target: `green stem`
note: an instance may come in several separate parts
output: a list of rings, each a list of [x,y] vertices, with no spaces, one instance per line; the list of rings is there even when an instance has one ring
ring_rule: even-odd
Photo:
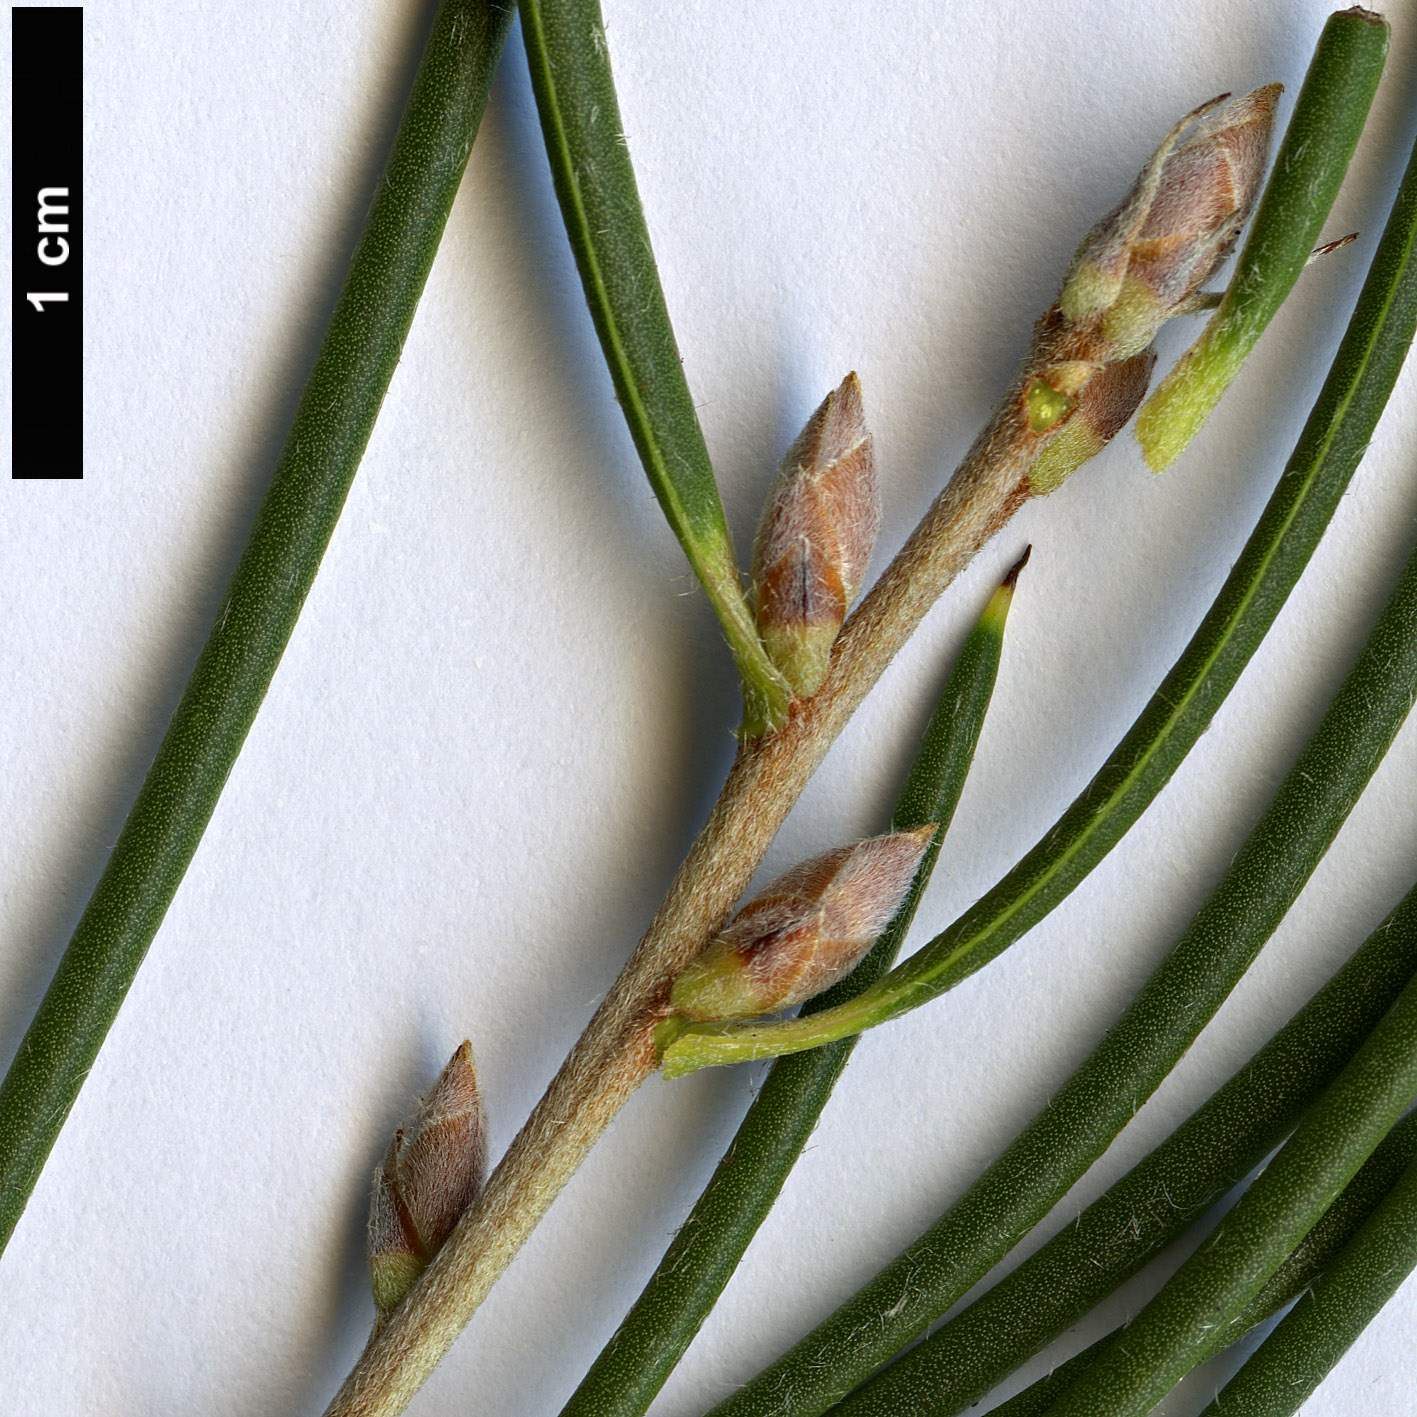
[[[8,1240],[55,1140],[186,870],[279,662],[334,528],[394,370],[473,142],[511,17],[489,0],[442,0],[351,267],[268,489],[201,654],[91,899],[0,1090],[0,1247]]]
[[[790,699],[789,686],[767,656],[744,593],[720,496],[667,311],[624,134],[598,0],[521,0],[520,9],[528,59],[554,184],[591,313],[629,429],[655,495],[711,601],[737,663],[744,693],[744,736],[753,737],[781,722]]]
[[[1381,1204],[1386,1210],[1389,1194],[1407,1172],[1405,1205],[1412,1205],[1410,1168],[1417,1157],[1417,1115],[1411,1115],[1393,1129],[1348,1186],[1235,1322],[1217,1333],[1207,1347],[1203,1358],[1208,1360],[1278,1313],[1318,1281],[1327,1287],[1329,1266],[1343,1261],[1343,1249],[1358,1237]],[[989,1417],[1038,1417],[1089,1368],[1121,1330],[1105,1336],[1018,1394],[991,1410]],[[1274,1409],[1232,1407],[1227,1388],[1201,1417],[1280,1417],[1294,1410],[1293,1406]],[[919,1417],[944,1417],[955,1409],[931,1406],[921,1409]],[[1369,1255],[1382,1258],[1385,1252],[1372,1249]]]
[[[949,1308],[1038,1222],[1103,1151],[1202,1028],[1282,912],[1281,897],[1304,880],[1308,870],[1278,847],[1289,838],[1306,857],[1317,861],[1358,783],[1324,782],[1337,749],[1374,726],[1361,682],[1386,672],[1370,647],[1331,710],[1221,887],[1232,900],[1253,889],[1231,920],[1211,902],[1125,1015],[1073,1077],[969,1191],[915,1243],[815,1331],[716,1410],[718,1417],[773,1413],[779,1391],[792,1390],[794,1417],[813,1417],[851,1390]],[[1211,614],[1167,683],[1200,695],[1207,693],[1176,681],[1195,658],[1238,673],[1226,632],[1246,607],[1268,624],[1352,473],[1395,378],[1417,322],[1417,268],[1408,260],[1417,229],[1417,160],[1414,156],[1337,359],[1281,482]],[[1102,774],[1034,853],[961,922],[966,930],[980,931],[985,907],[1011,907],[1020,893],[1041,894],[1054,847],[1064,860],[1087,842],[1089,803],[1104,807],[1148,728],[1179,710],[1164,687]],[[1410,662],[1417,654],[1409,618],[1383,616],[1395,653]],[[1350,756],[1353,764],[1378,757],[1387,725]],[[1317,823],[1319,785],[1328,793],[1328,827]],[[959,939],[960,925],[944,938]]]
[[[1228,1326],[1248,1305],[1347,1184],[1417,1096],[1417,982],[1412,980],[1376,1030],[1299,1126],[1290,1140],[1219,1224],[1209,1238],[1074,1385],[1048,1411],[1049,1417],[1144,1417],[1183,1375],[1206,1356],[1207,1343],[1218,1326]]]
[[[1170,466],[1187,447],[1230,384],[1308,262],[1362,130],[1383,69],[1389,42],[1389,27],[1380,17],[1355,8],[1334,14],[1327,21],[1276,160],[1273,173],[1222,301],[1200,336],[1146,400],[1137,418],[1136,434],[1150,465],[1159,472]]]
[[[907,1411],[949,1417],[970,1406],[1102,1300],[1246,1177],[1289,1133],[1376,1027],[1417,969],[1417,890],[1416,886],[1322,990],[1186,1122],[1070,1224],[980,1298],[834,1408],[832,1417],[861,1417]]]
[[[562,1417],[636,1417],[645,1411],[694,1337],[769,1210],[815,1126],[856,1042],[850,1039],[806,1055],[781,1060],[773,1066],[718,1167],[646,1287],[562,1411]],[[994,596],[962,648],[934,712],[891,819],[891,830],[904,830],[935,821],[939,826],[904,903],[885,933],[853,973],[804,1007],[804,1012],[829,1007],[861,991],[890,967],[907,933],[961,793],[995,681],[1005,625],[1020,561]]]
[[[1203,1417],[1287,1417],[1296,1412],[1417,1264],[1417,1161],[1410,1161],[1403,1176],[1341,1253],[1307,1286],[1298,1303],[1202,1413]],[[1411,1117],[1393,1132],[1414,1130]]]
[[[1264,636],[1304,568],[1366,447],[1407,350],[1417,313],[1417,276],[1407,266],[1417,224],[1417,179],[1409,171],[1328,379],[1262,518],[1193,639],[1137,721],[1080,797],[1016,868],[950,927],[854,1001],[806,1020],[751,1024],[700,1024],[686,1030],[664,1054],[665,1076],[815,1047],[889,1020],[936,997],[990,961],[1058,904],[1113,846],[1161,789],[1204,729]]]

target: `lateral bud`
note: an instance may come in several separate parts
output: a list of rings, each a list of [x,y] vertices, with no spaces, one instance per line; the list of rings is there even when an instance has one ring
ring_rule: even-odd
[[[814,695],[825,677],[832,645],[866,573],[881,522],[880,501],[871,436],[866,426],[858,378],[853,372],[821,404],[783,458],[755,540],[752,568],[753,609],[768,653],[798,696]]]
[[[374,1176],[368,1225],[367,1254],[379,1325],[394,1310],[446,1240],[485,1180],[487,1152],[485,1119],[470,1042],[464,1041],[407,1122],[396,1132]]]
[[[936,828],[933,824],[910,831],[887,834],[823,853],[786,872],[743,908],[674,983],[669,1000],[672,1011],[698,1021],[746,1019],[792,1007],[830,987],[860,961],[900,907]]]
[[[1089,379],[1079,392],[1067,423],[1043,448],[1028,469],[1028,495],[1043,496],[1059,487],[1073,471],[1098,453],[1126,424],[1145,396],[1156,360],[1155,351],[1148,349],[1129,358],[1106,365]]]

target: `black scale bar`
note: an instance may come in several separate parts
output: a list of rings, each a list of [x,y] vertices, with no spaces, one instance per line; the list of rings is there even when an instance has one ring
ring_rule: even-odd
[[[12,478],[83,478],[82,380],[83,280],[81,173],[82,151],[82,7],[13,7],[12,180]]]

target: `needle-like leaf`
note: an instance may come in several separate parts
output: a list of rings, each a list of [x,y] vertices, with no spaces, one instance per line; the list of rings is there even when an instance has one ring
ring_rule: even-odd
[[[523,34],[554,184],[591,313],[622,409],[655,495],[711,601],[738,666],[744,697],[744,735],[751,737],[780,722],[792,695],[761,642],[743,588],[720,496],[667,311],[622,126],[598,0],[520,0]]]
[[[271,481],[209,635],[98,884],[0,1090],[0,1248],[7,1240],[187,868],[280,660],[331,536],[395,369],[475,137],[509,24],[510,13],[488,0],[443,0],[345,282]]]

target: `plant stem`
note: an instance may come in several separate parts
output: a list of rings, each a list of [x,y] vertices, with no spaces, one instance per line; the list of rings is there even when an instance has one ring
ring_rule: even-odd
[[[962,982],[1045,916],[1114,845],[1170,776],[1213,715],[1283,605],[1363,454],[1412,338],[1417,279],[1408,262],[1417,225],[1417,168],[1410,168],[1328,379],[1265,512],[1202,625],[1137,722],[1078,800],[1018,866],[963,916],[854,1001],[803,1020],[691,1025],[665,1050],[665,1076],[680,1076],[702,1067],[741,1062],[821,1045],[898,1016]]]
[[[623,1103],[657,1065],[652,1037],[674,978],[704,947],[738,901],[787,814],[846,722],[941,593],[1027,497],[1029,468],[1064,422],[1036,432],[1030,424],[1027,394],[1033,368],[1026,366],[921,523],[841,630],[824,683],[813,698],[794,700],[780,729],[743,741],[718,800],[642,940],[547,1091],[447,1243],[359,1360],[327,1411],[330,1417],[392,1417],[412,1398]],[[1387,393],[1369,379],[1365,429],[1337,417],[1348,404],[1327,410],[1301,465],[1267,515],[1245,575],[1223,606],[1225,622],[1246,612],[1259,634],[1208,646],[1203,657],[1212,677],[1191,698],[1174,756],[1148,757],[1149,773],[1126,777],[1124,798],[1132,814],[1110,835],[1084,831],[1085,854],[1066,841],[1058,849],[1068,869],[1049,875],[1050,900],[1030,882],[1023,907],[1009,910],[995,950],[975,952],[975,968],[1016,938],[1082,879],[1165,782],[1213,714],[1304,566],[1360,453]],[[1144,726],[1146,740],[1175,717],[1169,703],[1154,709]],[[1115,770],[1105,770],[1102,790],[1115,793]]]
[[[854,1039],[777,1062],[763,1082],[723,1158],[646,1287],[563,1410],[562,1417],[636,1417],[647,1408],[697,1332],[766,1215],[813,1130],[854,1046]],[[891,830],[905,830],[934,821],[939,826],[903,906],[870,953],[847,978],[804,1006],[804,1012],[830,1007],[865,988],[889,968],[904,941],[962,790],[994,685],[1008,610],[1021,562],[1012,569],[960,651],[891,818]]]
[[[442,0],[364,229],[267,492],[200,656],[89,903],[0,1089],[0,1248],[8,1241],[36,1179],[180,883],[273,676],[331,536],[402,349],[477,130],[511,17],[489,0]]]
[[[362,1356],[328,1409],[328,1417],[385,1417],[403,1410],[624,1102],[659,1064],[652,1039],[674,979],[722,925],[751,879],[783,821],[836,736],[938,595],[1020,503],[1028,466],[1047,437],[1030,431],[1020,411],[1021,385],[980,437],[920,525],[842,630],[823,686],[811,700],[794,700],[784,725],[767,736],[743,740],[722,792],[642,940],[541,1100],[449,1240]]]

